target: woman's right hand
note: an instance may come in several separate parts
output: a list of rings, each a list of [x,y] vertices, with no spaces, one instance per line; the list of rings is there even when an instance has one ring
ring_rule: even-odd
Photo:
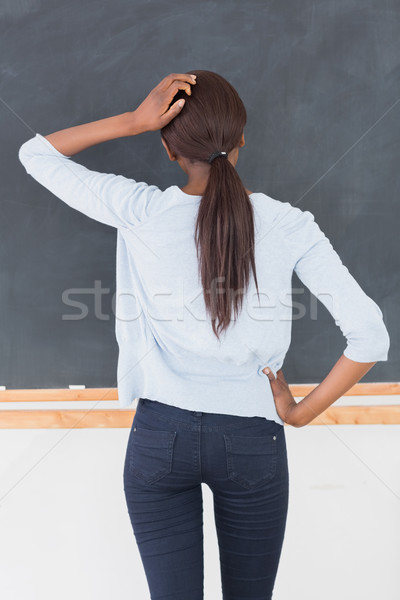
[[[278,369],[276,379],[270,368],[266,367],[262,370],[267,376],[270,382],[271,387],[277,412],[280,418],[286,423],[295,426],[299,426],[296,421],[295,414],[296,416],[295,408],[297,404],[284,377],[282,369]]]

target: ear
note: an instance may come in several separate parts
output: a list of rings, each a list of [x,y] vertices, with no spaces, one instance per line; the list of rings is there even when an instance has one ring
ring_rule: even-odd
[[[161,141],[163,145],[167,152],[168,156],[171,161],[175,161],[176,159],[176,158],[171,152],[167,144],[163,138],[164,137],[161,137]]]
[[[244,133],[243,131],[241,139],[239,143],[239,147],[243,147],[245,144]]]

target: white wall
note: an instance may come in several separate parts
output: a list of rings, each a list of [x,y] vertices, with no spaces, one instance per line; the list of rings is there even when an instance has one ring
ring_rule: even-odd
[[[122,471],[129,429],[108,429],[0,430],[0,597],[4,600],[108,600],[149,599],[147,584],[128,516],[123,493]],[[290,501],[285,540],[274,595],[279,600],[399,600],[400,593],[400,425],[342,425],[338,426],[310,426],[298,429],[285,426],[290,468]],[[213,518],[211,490],[204,484],[205,600],[221,600],[218,549]],[[344,397],[335,404],[399,404],[400,397]],[[102,408],[115,407],[116,403],[101,403]],[[76,407],[91,407],[90,403],[76,403]],[[48,403],[43,403],[40,408],[54,408]],[[27,403],[20,408],[33,408],[32,403]],[[1,409],[11,408],[9,404],[3,403]]]

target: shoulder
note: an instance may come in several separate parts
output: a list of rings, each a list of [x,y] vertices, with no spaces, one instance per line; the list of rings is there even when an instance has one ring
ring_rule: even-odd
[[[179,189],[174,185],[170,186],[163,190],[154,184],[148,184],[144,182],[140,182],[140,186],[131,198],[132,203],[140,214],[139,219],[143,224],[148,221],[151,222],[159,217],[175,222],[178,219],[184,219],[185,215],[191,217],[194,209],[195,211],[199,204],[199,198],[195,196],[191,198],[179,193]]]
[[[314,214],[309,211],[301,208],[287,201],[280,201],[264,193],[260,192],[252,194],[252,202],[255,210],[261,218],[267,220],[270,225],[275,227],[289,237],[293,233],[307,229],[312,228],[315,220]]]
[[[303,256],[312,249],[321,254],[331,249],[330,242],[315,220],[314,214],[291,203],[277,200],[263,193],[259,193],[252,196],[260,239],[267,240],[270,234],[274,235],[275,243],[278,243],[288,251],[293,260],[294,264]]]

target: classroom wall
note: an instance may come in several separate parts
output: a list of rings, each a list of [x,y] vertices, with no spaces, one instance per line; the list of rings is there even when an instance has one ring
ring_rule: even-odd
[[[129,428],[113,429],[92,429],[0,430],[0,597],[4,600],[107,600],[111,598],[149,600],[146,580],[127,511],[123,492],[122,473]],[[289,509],[285,539],[274,594],[277,600],[398,600],[400,587],[400,543],[398,533],[400,529],[400,425],[336,425],[330,426],[285,427],[290,471]],[[203,484],[205,569],[205,600],[221,600],[218,548],[213,518],[212,492]],[[399,404],[400,396],[374,397],[347,397],[337,400],[337,404]],[[116,407],[113,401],[103,408]],[[90,403],[82,403],[83,408],[90,407]]]

